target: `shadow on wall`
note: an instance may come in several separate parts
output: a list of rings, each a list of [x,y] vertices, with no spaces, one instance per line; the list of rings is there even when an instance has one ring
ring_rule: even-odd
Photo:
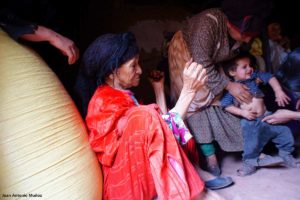
[[[133,32],[136,36],[139,47],[146,53],[150,53],[154,50],[161,51],[162,46],[164,39],[164,32],[176,32],[176,31],[181,29],[183,25],[183,21],[165,20],[142,20],[144,21],[139,21],[134,25],[129,27],[129,31]]]

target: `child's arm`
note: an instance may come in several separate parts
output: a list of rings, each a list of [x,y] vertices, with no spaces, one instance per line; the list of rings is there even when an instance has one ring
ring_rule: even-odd
[[[243,110],[233,105],[231,105],[227,107],[224,109],[228,112],[230,112],[230,113],[235,115],[240,116],[249,120],[252,120],[256,118],[256,112],[251,111],[247,110]]]
[[[276,99],[274,100],[277,102],[278,106],[282,106],[282,107],[289,104],[290,99],[285,93],[282,89],[282,88],[279,82],[276,77],[272,77],[269,81],[269,83],[271,86],[275,94]]]

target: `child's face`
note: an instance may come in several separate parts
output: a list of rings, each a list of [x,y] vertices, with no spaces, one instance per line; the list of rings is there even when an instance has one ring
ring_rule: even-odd
[[[230,71],[230,75],[237,81],[240,81],[245,80],[250,78],[253,72],[253,68],[250,65],[250,59],[248,58],[242,58],[238,60],[237,59],[236,64],[237,66],[235,71]]]

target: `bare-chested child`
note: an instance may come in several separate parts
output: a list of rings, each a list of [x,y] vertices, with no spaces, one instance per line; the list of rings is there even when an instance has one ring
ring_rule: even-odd
[[[274,142],[279,151],[279,155],[287,167],[297,167],[298,165],[291,154],[294,149],[294,139],[290,130],[287,126],[279,125],[273,125],[263,122],[262,119],[266,116],[271,114],[271,112],[267,111],[263,100],[264,95],[258,86],[258,82],[262,82],[265,84],[269,83],[274,91],[276,97],[276,101],[279,106],[283,106],[289,103],[290,99],[284,92],[277,79],[269,73],[263,72],[255,71],[253,67],[255,63],[255,59],[249,53],[242,53],[224,65],[224,72],[237,82],[245,84],[248,88],[253,97],[251,103],[247,104],[243,103],[239,104],[230,93],[226,93],[221,100],[221,106],[227,111],[235,115],[242,117],[241,122],[244,140],[243,165],[237,172],[239,176],[245,176],[254,173],[259,165],[259,157],[265,145],[270,141]],[[270,163],[277,164],[281,161],[279,160],[275,161],[275,156],[273,162],[271,159]]]

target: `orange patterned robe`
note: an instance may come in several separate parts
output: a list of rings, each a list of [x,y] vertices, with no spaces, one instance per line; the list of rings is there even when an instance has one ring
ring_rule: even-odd
[[[203,191],[204,185],[196,171],[177,142],[171,130],[162,118],[157,110],[155,105],[143,106],[136,106],[133,100],[128,92],[114,89],[107,85],[97,87],[97,89],[90,102],[86,119],[87,124],[89,131],[89,139],[91,146],[96,153],[100,163],[102,164],[104,176],[104,199],[139,199],[152,199],[156,197],[160,199],[182,199],[186,200],[195,198]]]

